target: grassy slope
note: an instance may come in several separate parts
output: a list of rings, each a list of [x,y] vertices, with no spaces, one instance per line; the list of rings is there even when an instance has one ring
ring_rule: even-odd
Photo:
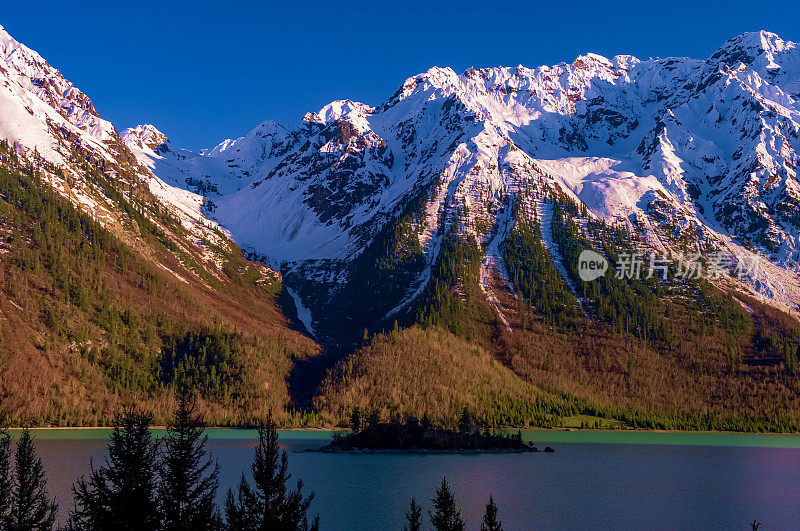
[[[701,341],[691,340],[691,331],[672,353],[637,338],[613,333],[606,324],[595,323],[577,331],[554,328],[532,312],[525,319],[512,322],[513,334],[498,328],[493,337],[487,337],[483,348],[436,326],[425,328],[417,326],[377,336],[342,362],[328,375],[315,404],[324,419],[345,424],[352,408],[381,411],[384,417],[396,412],[454,423],[464,406],[490,425],[561,426],[566,418],[579,413],[619,421],[628,426],[655,429],[770,431],[798,431],[798,387],[796,379],[785,374],[779,366],[743,363],[733,371],[728,363],[726,338],[717,332],[704,334]]]
[[[316,405],[325,418],[333,422],[345,422],[354,406],[368,412],[379,410],[385,419],[389,414],[413,415],[421,417],[426,413],[432,420],[455,424],[465,406],[485,423],[492,425],[553,425],[556,415],[568,416],[577,412],[571,402],[541,391],[506,368],[489,351],[438,327],[413,327],[375,336],[369,344],[337,366],[324,383]]]

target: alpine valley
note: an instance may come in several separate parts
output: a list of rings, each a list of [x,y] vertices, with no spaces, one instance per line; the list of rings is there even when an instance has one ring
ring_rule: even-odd
[[[175,388],[187,382],[200,393],[202,410],[212,425],[248,425],[271,409],[285,426],[328,426],[346,423],[354,409],[411,415],[454,424],[465,407],[486,426],[573,426],[800,432],[798,365],[800,321],[800,47],[766,31],[747,33],[727,41],[708,59],[583,56],[554,66],[470,69],[461,74],[438,66],[407,80],[380,106],[338,100],[288,126],[266,120],[246,135],[197,153],[176,146],[151,124],[118,131],[68,79],[0,27],[0,398],[11,423],[31,425],[104,425],[123,404],[136,403],[164,422],[173,409]],[[617,278],[622,256],[640,252],[646,274],[650,253],[670,259],[666,277]],[[587,283],[578,276],[578,254],[591,248],[611,262],[606,275]],[[699,255],[708,270],[717,256],[737,258],[708,278],[682,275],[682,257]]]

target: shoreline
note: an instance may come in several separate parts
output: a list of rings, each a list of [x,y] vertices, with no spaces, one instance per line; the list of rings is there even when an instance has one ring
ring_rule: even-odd
[[[757,432],[735,431],[707,430],[654,430],[632,429],[594,429],[560,428],[514,427],[500,427],[496,431],[514,431],[546,433],[597,433],[620,434],[679,434],[688,435],[692,434],[705,435],[762,435],[796,437],[800,437],[800,432]],[[38,431],[71,431],[112,430],[114,426],[36,426],[26,428],[33,432]],[[335,427],[279,427],[278,432],[306,432],[311,433],[346,432],[351,431],[347,428]],[[255,431],[257,427],[247,426],[206,426],[204,430],[225,431]],[[20,431],[26,429],[25,427],[15,426],[5,426],[10,431]],[[150,430],[166,430],[168,426],[151,426]]]

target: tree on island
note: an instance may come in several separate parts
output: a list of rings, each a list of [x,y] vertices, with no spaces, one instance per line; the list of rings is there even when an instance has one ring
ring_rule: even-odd
[[[354,432],[360,432],[362,425],[362,417],[360,408],[357,406],[353,408],[353,409],[350,421],[351,429]]]
[[[379,411],[377,410],[373,410],[373,411],[370,415],[367,422],[368,427],[374,427],[381,423],[381,415]]]
[[[490,495],[482,521],[480,528],[481,531],[502,531],[502,524],[498,519],[498,509],[491,495]]]
[[[108,447],[108,456],[103,467],[97,469],[93,467],[88,479],[83,476],[73,487],[75,505],[69,520],[69,529],[80,530],[100,530],[119,531],[150,530],[158,528],[160,519],[156,494],[157,490],[156,469],[158,447],[150,432],[152,415],[139,412],[134,408],[129,408],[116,418]]]
[[[463,531],[464,525],[460,512],[457,508],[454,496],[445,478],[443,478],[442,482],[436,493],[436,496],[431,500],[434,506],[434,512],[429,512],[430,521],[436,531]]]
[[[472,417],[467,407],[465,406],[462,411],[458,427],[460,433],[465,434],[471,434],[473,430],[474,426]]]
[[[405,528],[406,531],[420,531],[422,527],[422,509],[416,502],[415,498],[412,497],[411,504],[409,510],[405,513],[405,517],[408,522],[408,527]]]
[[[32,437],[28,429],[24,430],[16,448],[14,481],[12,485],[9,510],[2,523],[2,529],[10,531],[43,531],[52,529],[57,515],[57,503],[49,497],[46,486],[46,480],[41,459],[36,455]]]
[[[277,427],[270,412],[264,424],[258,428],[259,443],[256,448],[254,461],[251,467],[254,486],[251,486],[243,473],[236,495],[229,489],[225,505],[228,530],[284,530],[288,531],[303,530],[318,530],[320,524],[318,517],[309,525],[307,512],[314,497],[313,491],[307,498],[302,495],[303,482],[299,479],[294,491],[287,491],[287,483],[292,476],[288,472],[288,457],[286,452],[279,451]]]
[[[174,417],[163,440],[163,453],[161,459],[159,493],[160,512],[162,520],[161,529],[173,531],[188,530],[205,530],[220,529],[221,519],[215,501],[218,485],[219,465],[206,456],[205,445],[207,441],[202,420],[196,412],[196,404],[193,396],[183,387],[178,396],[178,402]]]

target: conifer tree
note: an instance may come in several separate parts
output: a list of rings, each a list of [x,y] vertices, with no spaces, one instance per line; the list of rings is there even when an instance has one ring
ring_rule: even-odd
[[[352,410],[351,421],[351,430],[354,432],[360,432],[362,425],[362,421],[360,408],[357,406]]]
[[[287,491],[287,484],[292,475],[288,473],[288,457],[286,452],[279,451],[277,427],[270,412],[264,424],[258,428],[259,441],[252,466],[253,487],[242,474],[236,497],[229,489],[225,505],[228,530],[279,530],[283,531],[310,530],[319,530],[318,516],[310,525],[306,514],[314,497],[313,491],[307,498],[302,494],[303,480],[298,480],[295,490]]]
[[[373,410],[373,411],[370,415],[367,422],[368,427],[373,428],[380,424],[381,420],[381,416],[379,411],[377,410]]]
[[[406,520],[408,521],[408,525],[405,529],[408,531],[420,531],[422,527],[422,509],[416,502],[415,498],[412,497],[411,504],[409,510],[405,514]]]
[[[0,424],[0,528],[7,517],[10,510],[11,504],[12,481],[11,478],[11,437],[8,431]],[[0,421],[4,420],[0,417]]]
[[[469,434],[472,432],[473,426],[472,418],[467,407],[465,406],[462,411],[461,416],[459,420],[459,432],[463,434]]]
[[[454,496],[445,478],[443,478],[442,482],[436,493],[436,496],[431,500],[434,506],[434,511],[429,513],[430,521],[436,531],[462,531],[464,528],[464,523],[461,517],[460,512],[457,508]]]
[[[490,495],[482,521],[480,529],[483,531],[502,531],[502,524],[498,519],[498,509],[491,495]]]
[[[219,465],[206,456],[205,445],[207,441],[202,421],[196,412],[196,404],[193,397],[185,387],[179,392],[177,408],[172,422],[163,441],[163,452],[160,470],[159,499],[162,520],[161,529],[173,531],[184,530],[205,530],[218,529],[220,525],[220,518],[215,499],[218,483]]]
[[[153,415],[141,413],[134,408],[129,408],[116,418],[108,449],[108,456],[103,467],[92,470],[88,478],[82,477],[73,487],[75,506],[70,516],[69,529],[123,531],[152,530],[158,527],[160,518],[156,496],[157,484],[155,467],[157,459],[158,447],[149,430]]]
[[[3,528],[9,531],[38,531],[51,530],[55,522],[58,507],[55,501],[49,497],[46,486],[46,480],[41,459],[37,457],[30,432],[26,428],[18,442],[15,457],[15,467],[14,480],[11,495],[11,506]]]

